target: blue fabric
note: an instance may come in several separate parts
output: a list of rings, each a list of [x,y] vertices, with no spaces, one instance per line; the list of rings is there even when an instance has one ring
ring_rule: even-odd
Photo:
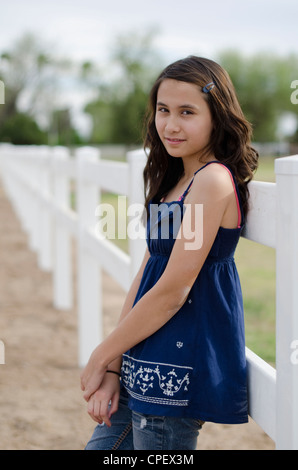
[[[182,308],[157,332],[128,351],[123,355],[122,370],[122,384],[130,395],[129,408],[137,412],[161,416],[191,417],[202,420],[230,424],[248,422],[245,344],[242,293],[234,258],[234,254],[243,226],[243,213],[241,227],[236,229],[227,229],[220,227],[210,252]],[[176,219],[179,219],[178,227],[183,216],[183,199],[174,203],[161,203],[157,221],[150,217],[147,226],[147,243],[151,255],[145,268],[136,298],[135,303],[156,283],[165,269],[175,241],[174,233],[177,229]],[[170,219],[169,236],[165,238],[160,235],[165,216]],[[169,213],[168,208],[174,204],[173,211]],[[237,194],[239,199],[238,189],[234,178]]]

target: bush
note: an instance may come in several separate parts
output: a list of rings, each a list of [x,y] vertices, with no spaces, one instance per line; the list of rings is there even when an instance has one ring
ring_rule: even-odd
[[[17,145],[29,145],[31,144],[36,145],[47,144],[48,140],[47,133],[41,130],[35,120],[26,114],[22,113],[16,113],[8,118],[3,124],[0,130],[0,141],[4,142],[8,142]]]

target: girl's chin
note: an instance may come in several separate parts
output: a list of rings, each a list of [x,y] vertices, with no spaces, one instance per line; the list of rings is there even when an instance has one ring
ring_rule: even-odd
[[[168,151],[169,156],[173,158],[181,158],[181,156],[177,154],[172,153],[174,152],[169,153]]]
[[[181,156],[181,151],[177,148],[178,149],[174,148],[169,148],[168,146],[164,148],[166,149],[166,150],[169,155],[174,158],[180,158]]]

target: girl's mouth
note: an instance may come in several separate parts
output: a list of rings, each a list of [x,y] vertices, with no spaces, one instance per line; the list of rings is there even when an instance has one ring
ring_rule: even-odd
[[[176,145],[181,143],[185,141],[184,139],[171,138],[167,138],[166,136],[165,140],[170,144]]]

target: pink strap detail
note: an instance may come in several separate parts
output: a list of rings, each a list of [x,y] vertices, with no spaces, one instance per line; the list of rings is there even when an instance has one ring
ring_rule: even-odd
[[[178,199],[177,201],[181,201],[183,196],[182,194]],[[163,197],[160,201],[161,203],[164,202],[165,197]]]

